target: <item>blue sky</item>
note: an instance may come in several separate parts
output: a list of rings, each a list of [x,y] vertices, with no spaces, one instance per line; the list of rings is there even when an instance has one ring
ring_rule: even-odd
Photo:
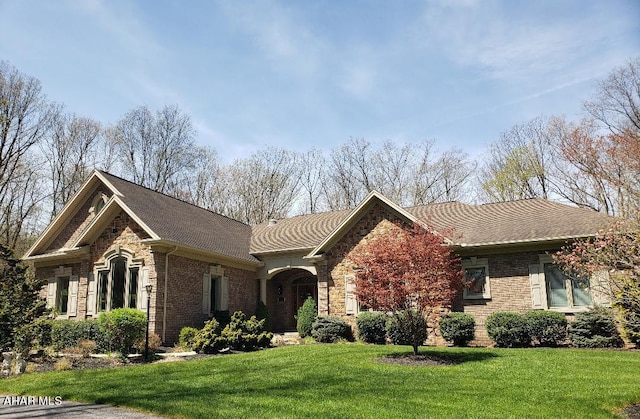
[[[390,139],[409,143],[433,138],[441,151],[455,145],[474,157],[509,127],[540,115],[563,114],[572,119],[581,117],[581,101],[592,95],[595,82],[632,57],[640,56],[640,2],[636,0],[507,1],[480,0],[424,1],[193,1],[0,0],[0,59],[8,61],[23,72],[40,79],[49,98],[65,104],[68,111],[94,118],[106,124],[114,123],[129,110],[144,104],[155,110],[166,104],[176,104],[191,117],[198,132],[198,143],[212,145],[226,162],[269,144],[299,150],[334,147],[352,137],[363,137],[375,143]]]

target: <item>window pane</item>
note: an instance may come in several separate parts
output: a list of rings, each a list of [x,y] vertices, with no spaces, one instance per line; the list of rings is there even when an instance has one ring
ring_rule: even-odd
[[[566,278],[562,271],[555,266],[550,264],[546,264],[544,270],[545,270],[545,274],[547,290],[548,303],[550,307],[568,307],[568,299],[566,285]]]
[[[476,267],[472,268],[465,268],[465,285],[467,288],[467,294],[474,294],[483,295],[485,291],[486,274],[485,267]]]
[[[125,299],[125,274],[126,262],[124,258],[118,258],[112,261],[111,266],[112,294],[111,292],[111,309],[122,308],[124,307]]]
[[[587,306],[592,304],[592,301],[589,288],[589,280],[586,278],[580,278],[576,279],[572,279],[571,284],[572,282],[573,304],[575,306]]]
[[[138,268],[130,269],[129,290],[129,303],[128,307],[133,308],[137,308],[137,303],[138,281]]]
[[[100,271],[99,274],[99,287],[98,294],[99,292],[98,299],[99,299],[98,304],[99,311],[105,311],[107,308],[107,300],[108,278],[108,271]]]
[[[67,314],[68,308],[69,283],[70,277],[66,276],[67,277],[59,277],[57,285],[57,301],[56,308],[59,314]]]
[[[216,311],[217,309],[216,302],[217,282],[218,284],[217,278],[211,278],[210,291],[210,312],[212,313]]]

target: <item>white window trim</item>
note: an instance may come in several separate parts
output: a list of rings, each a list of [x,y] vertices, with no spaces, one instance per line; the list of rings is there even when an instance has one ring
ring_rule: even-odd
[[[101,211],[97,209],[98,205],[101,201],[103,204],[101,208],[105,207],[108,200],[108,198],[106,194],[98,192],[94,197],[91,206],[89,210],[90,214],[91,214],[95,215]]]
[[[570,278],[565,279],[568,283],[566,287],[567,291],[567,300],[570,305],[565,307],[549,307],[547,291],[547,283],[544,266],[548,264],[556,264],[551,256],[547,254],[539,254],[539,263],[537,266],[537,272],[533,273],[530,272],[530,275],[538,275],[540,298],[540,305],[537,307],[533,303],[533,308],[541,308],[547,310],[569,314],[587,311],[596,304],[605,305],[609,304],[601,298],[597,301],[599,297],[594,291],[594,281],[599,280],[595,275],[591,275],[589,289],[591,296],[592,304],[587,306],[573,306],[573,291]],[[532,297],[535,301],[533,285],[536,280],[532,279]],[[536,265],[532,265],[534,268]]]
[[[78,287],[78,276],[73,274],[72,267],[60,266],[54,270],[54,277],[48,280],[47,295],[47,307],[53,309],[56,314],[56,319],[67,319],[71,317],[75,317],[77,313]],[[69,284],[67,306],[67,312],[63,314],[57,313],[58,305],[58,286],[60,279],[65,277],[69,277]]]
[[[228,278],[224,274],[226,270],[219,265],[211,265],[208,272],[203,275],[202,313],[211,316],[217,311],[224,311],[229,310],[228,306],[229,282]],[[216,286],[216,307],[211,307],[211,301],[210,294],[212,286]]]
[[[474,268],[485,268],[485,285],[483,294],[475,293],[470,293],[466,287],[463,287],[463,299],[469,300],[472,299],[491,299],[490,277],[489,270],[489,265],[488,258],[483,258],[471,257],[470,259],[466,259],[462,260],[462,266],[464,270]]]
[[[103,311],[111,311],[112,290],[113,286],[111,271],[111,260],[121,257],[126,259],[124,300],[126,308],[128,306],[130,294],[130,274],[132,269],[138,269],[138,281],[136,293],[136,308],[140,310],[145,310],[147,297],[143,282],[148,281],[148,269],[144,269],[144,259],[140,258],[135,258],[135,253],[128,251],[117,246],[105,254],[102,262],[94,264],[93,275],[93,279],[95,282],[95,296],[91,302],[94,306],[92,311],[88,306],[87,314],[91,312],[98,314],[101,312],[99,305],[100,287],[100,272],[109,271],[108,277],[106,297],[106,309]],[[89,298],[86,303],[89,304]]]

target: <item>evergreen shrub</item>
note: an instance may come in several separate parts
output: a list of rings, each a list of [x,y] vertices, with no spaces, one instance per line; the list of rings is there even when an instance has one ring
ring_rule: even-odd
[[[353,340],[353,336],[351,326],[342,319],[338,317],[319,317],[313,322],[312,327],[311,335],[317,342],[324,343],[334,343],[342,339],[347,340]]]
[[[601,307],[597,307],[577,314],[574,321],[569,324],[568,331],[568,335],[571,342],[574,346],[582,348],[601,348],[622,347],[624,343],[616,327],[615,321],[611,310]]]
[[[384,313],[364,312],[359,314],[356,320],[357,333],[359,339],[366,343],[381,344],[386,344],[386,327],[387,317]]]
[[[296,318],[297,320],[297,330],[301,338],[304,338],[311,335],[312,327],[313,323],[317,318],[317,308],[315,300],[313,298],[309,297],[303,304],[298,311]]]
[[[566,317],[563,313],[551,311],[531,310],[524,315],[527,322],[531,338],[541,346],[556,347],[563,343],[567,337],[567,321]]]
[[[475,336],[475,321],[473,317],[467,313],[459,312],[452,312],[440,318],[439,327],[440,333],[444,339],[452,343],[456,346],[466,346]]]
[[[532,343],[527,321],[522,314],[514,312],[494,312],[488,316],[485,324],[488,335],[495,343],[499,347],[528,347]]]

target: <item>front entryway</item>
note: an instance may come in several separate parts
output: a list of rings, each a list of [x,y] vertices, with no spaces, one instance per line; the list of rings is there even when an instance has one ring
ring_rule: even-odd
[[[314,299],[317,305],[317,277],[313,275],[308,271],[296,268],[277,273],[272,279],[268,280],[267,287],[267,305],[269,309],[273,332],[296,331],[296,320],[295,315],[306,299],[310,297]]]

